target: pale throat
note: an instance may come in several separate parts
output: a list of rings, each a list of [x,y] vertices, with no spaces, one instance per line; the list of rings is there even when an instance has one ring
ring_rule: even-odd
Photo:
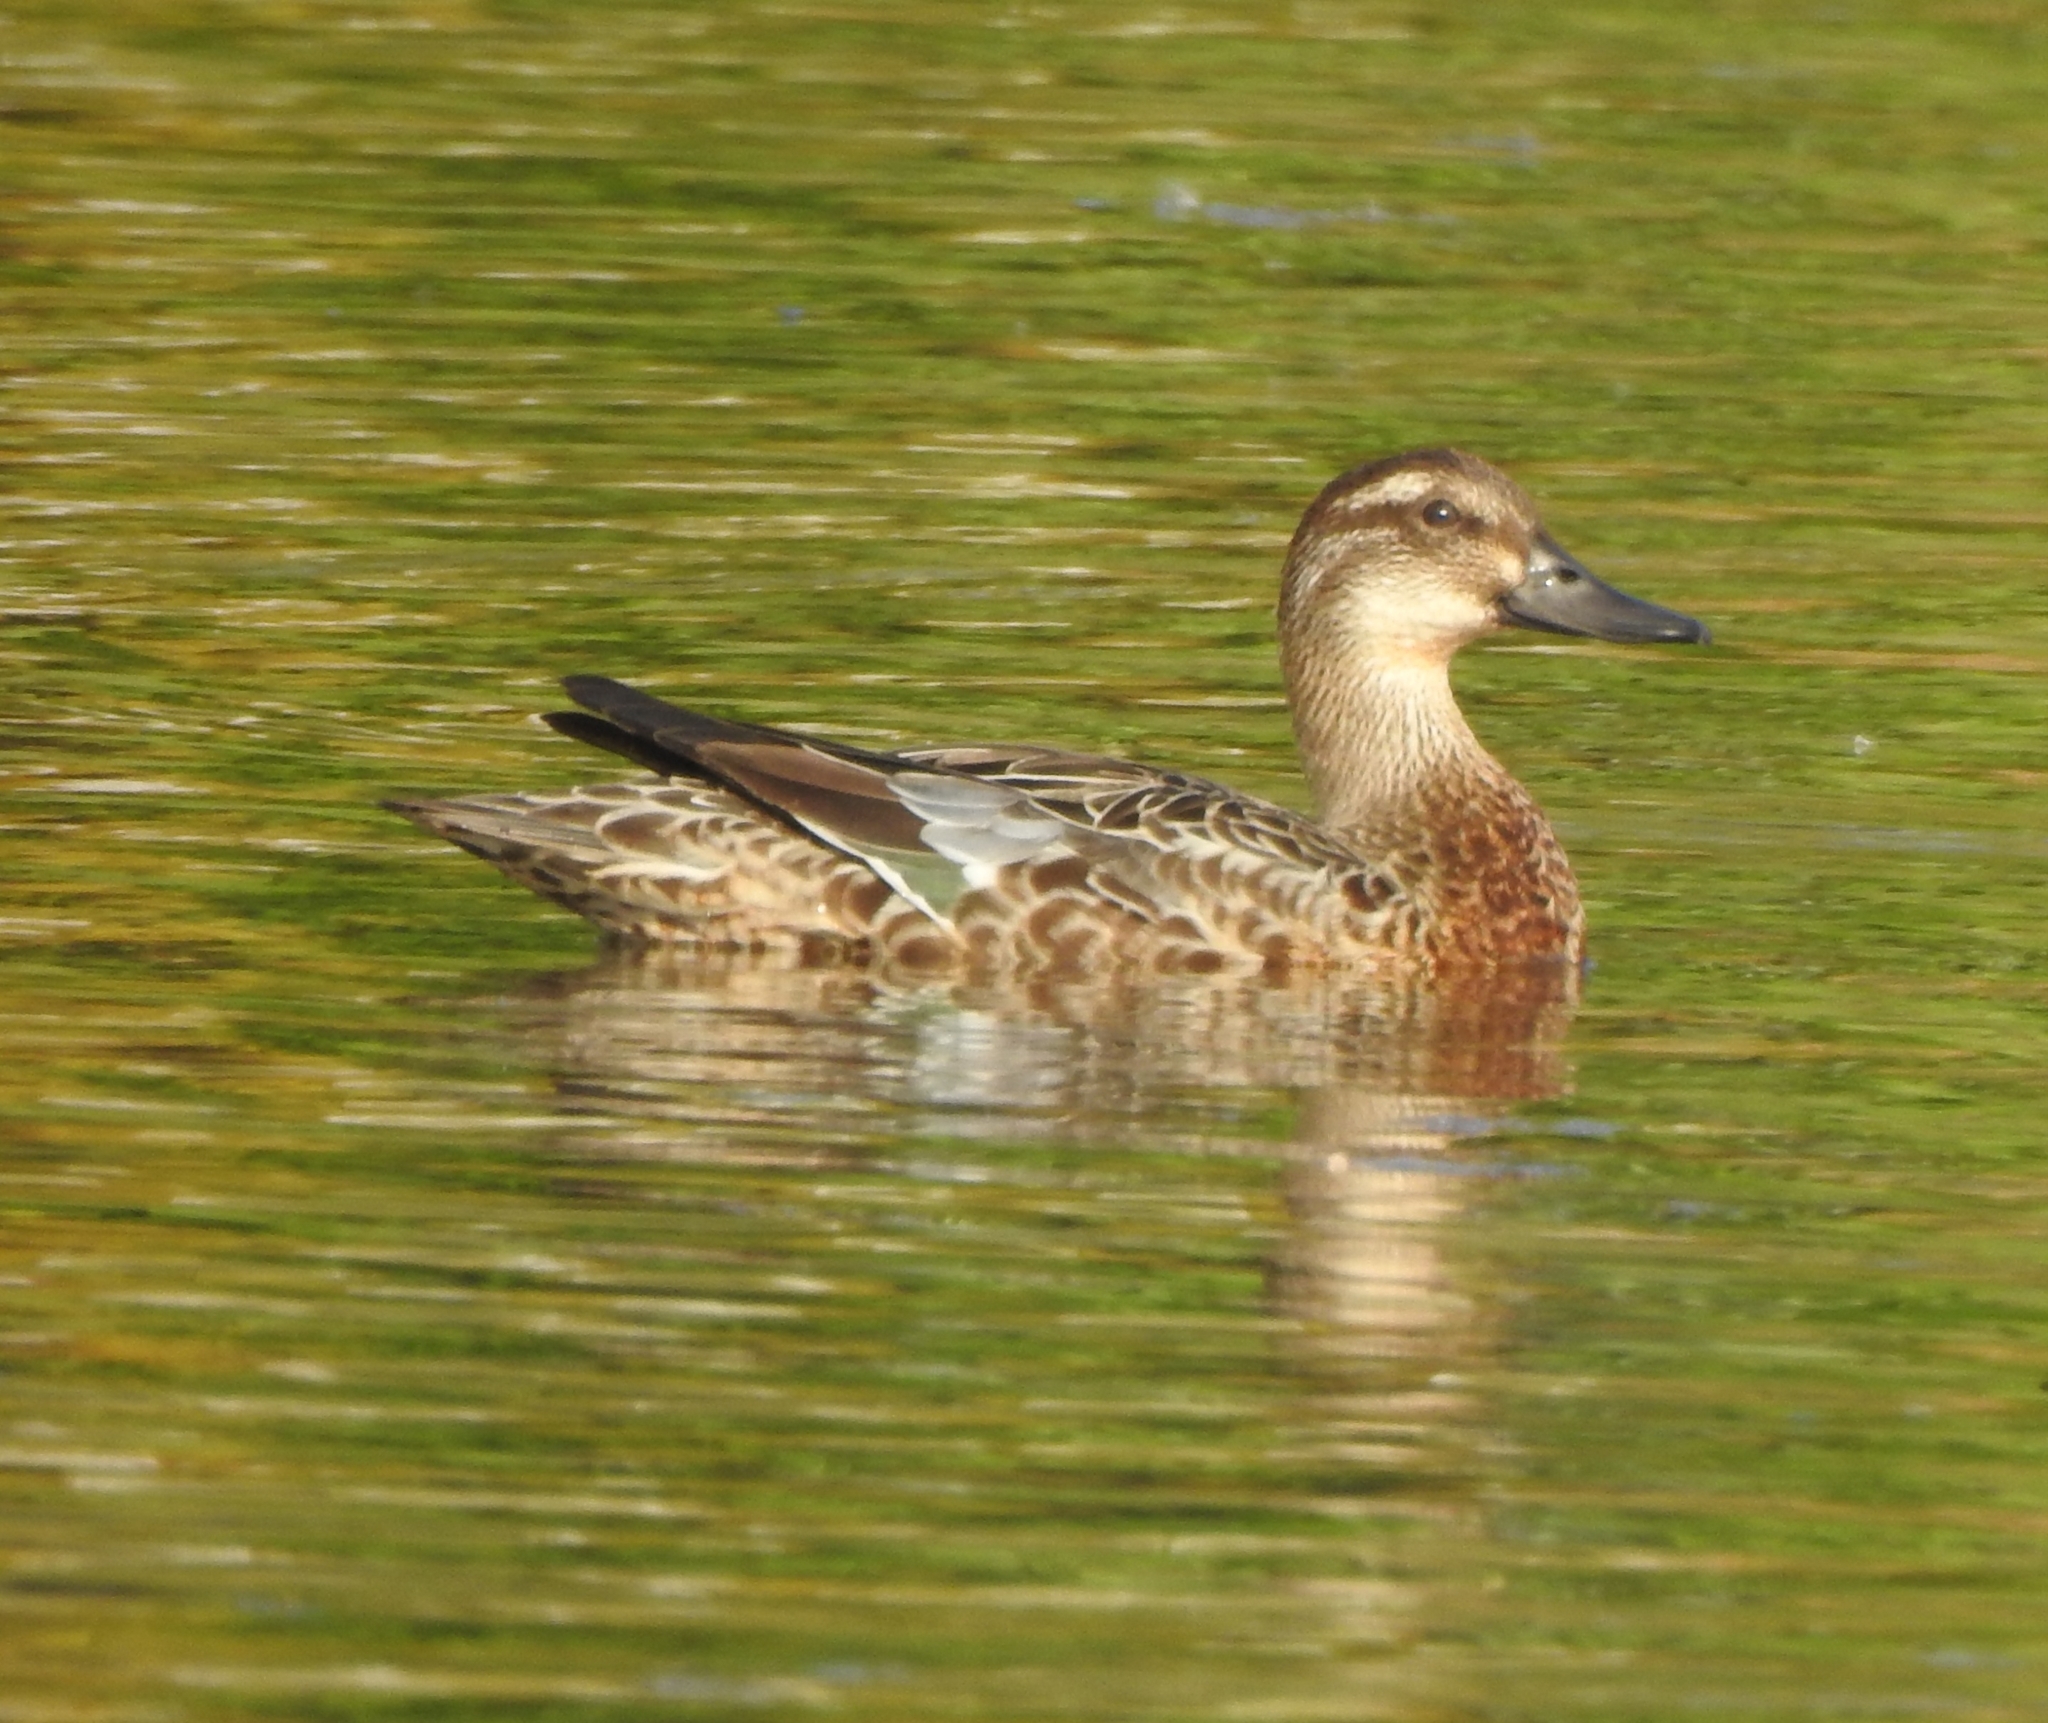
[[[1479,741],[1458,706],[1449,677],[1449,652],[1408,647],[1405,643],[1383,642],[1332,660],[1297,659],[1287,666],[1297,737],[1324,824],[1337,830],[1400,837],[1437,823],[1475,792],[1498,791],[1512,781]]]

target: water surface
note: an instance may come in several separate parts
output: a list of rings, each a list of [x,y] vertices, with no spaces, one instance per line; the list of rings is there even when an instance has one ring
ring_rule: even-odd
[[[6,391],[0,1072],[0,1720],[786,1716],[1167,1719],[2042,1716],[2042,1064],[2041,467],[2042,30],[2023,9],[1376,6],[150,5],[15,5],[0,29],[0,329]],[[587,768],[527,717],[573,669],[868,743],[1028,735],[1170,762],[1299,801],[1267,621],[1285,535],[1324,478],[1369,453],[1444,441],[1510,466],[1593,568],[1716,627],[1705,654],[1501,641],[1460,666],[1474,723],[1552,810],[1581,871],[1599,961],[1577,1012],[1406,1011],[1348,988],[966,991],[759,965],[601,959],[584,928],[375,810],[383,794],[562,784]]]

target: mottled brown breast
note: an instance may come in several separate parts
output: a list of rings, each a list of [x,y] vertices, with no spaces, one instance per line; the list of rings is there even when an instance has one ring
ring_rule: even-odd
[[[1527,795],[1512,783],[1471,787],[1454,805],[1434,807],[1428,832],[1404,846],[1396,867],[1427,911],[1426,947],[1432,966],[1441,971],[1541,959],[1579,960],[1583,951],[1584,915],[1572,869],[1547,819]]]

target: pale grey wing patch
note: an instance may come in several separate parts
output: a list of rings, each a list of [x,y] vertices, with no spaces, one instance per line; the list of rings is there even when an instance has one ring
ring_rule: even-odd
[[[985,886],[995,869],[1018,862],[1068,853],[1063,842],[1067,822],[1039,807],[1025,795],[998,782],[922,772],[901,772],[890,775],[889,786],[904,806],[924,822],[919,836],[932,851],[961,867],[967,885]]]

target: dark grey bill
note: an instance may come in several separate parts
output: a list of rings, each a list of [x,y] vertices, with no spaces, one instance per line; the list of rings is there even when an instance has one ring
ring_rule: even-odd
[[[1705,644],[1712,638],[1706,626],[1685,615],[1630,596],[1595,577],[1544,533],[1536,541],[1524,580],[1499,601],[1506,620],[1520,627],[1619,643],[1677,642]]]

